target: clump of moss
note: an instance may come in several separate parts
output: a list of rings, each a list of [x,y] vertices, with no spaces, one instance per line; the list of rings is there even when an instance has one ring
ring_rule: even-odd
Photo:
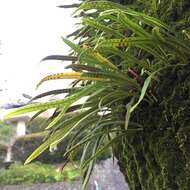
[[[147,190],[151,189],[152,190],[168,189],[188,190],[190,185],[190,152],[189,154],[190,146],[190,114],[190,102],[189,98],[190,88],[190,70],[189,66],[179,68],[169,69],[162,73],[160,80],[164,82],[157,85],[154,91],[158,101],[153,104],[142,103],[131,118],[132,121],[140,123],[144,127],[142,132],[140,133],[124,137],[123,142],[119,145],[117,153],[119,161],[122,171],[126,174],[129,185],[132,190],[142,189]]]

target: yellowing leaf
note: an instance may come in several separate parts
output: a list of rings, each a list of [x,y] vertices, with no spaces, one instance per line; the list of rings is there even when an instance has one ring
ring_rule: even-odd
[[[97,60],[104,64],[106,64],[112,68],[115,69],[117,69],[117,67],[107,59],[100,54],[101,53],[95,52],[94,55]]]
[[[107,80],[106,79],[98,76],[98,72],[96,76],[96,73],[92,73],[92,76],[91,73],[87,73],[73,72],[65,72],[63,73],[58,73],[50,75],[47,76],[40,81],[37,86],[38,87],[44,82],[50,80],[65,79],[73,79],[88,80],[103,81]]]

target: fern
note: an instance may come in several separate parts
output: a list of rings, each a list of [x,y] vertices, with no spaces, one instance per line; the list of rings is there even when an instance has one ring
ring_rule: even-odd
[[[121,140],[123,135],[130,135],[130,133],[142,132],[143,128],[140,124],[131,121],[132,115],[141,105],[141,103],[146,101],[146,104],[151,104],[157,101],[156,94],[152,93],[153,86],[159,85],[159,77],[165,69],[172,68],[189,64],[190,54],[190,47],[189,40],[186,36],[176,32],[173,28],[164,23],[158,19],[113,2],[105,1],[87,1],[80,6],[75,13],[83,11],[86,17],[82,19],[81,27],[76,34],[79,42],[78,45],[67,39],[63,38],[63,42],[69,46],[72,50],[72,56],[65,56],[58,55],[48,56],[42,60],[50,60],[73,61],[67,68],[71,68],[73,72],[56,73],[45,77],[39,82],[38,86],[49,80],[68,79],[74,79],[73,86],[67,89],[62,89],[54,90],[39,95],[33,98],[29,105],[16,109],[5,117],[10,118],[20,114],[31,112],[38,111],[35,117],[45,110],[55,108],[57,112],[50,119],[50,124],[46,127],[49,131],[49,135],[46,141],[31,154],[25,163],[29,163],[50,146],[55,145],[69,135],[72,135],[65,155],[69,160],[80,145],[84,148],[83,154],[81,158],[81,168],[84,175],[83,189],[86,189],[89,178],[96,160],[101,153]],[[46,96],[62,93],[68,93],[64,99],[39,103],[33,101]],[[86,11],[92,10],[96,8],[95,16],[88,15]],[[152,6],[156,15],[157,5],[152,0]],[[85,101],[78,105],[77,101],[86,96]],[[66,120],[62,119],[66,113],[71,116]]]

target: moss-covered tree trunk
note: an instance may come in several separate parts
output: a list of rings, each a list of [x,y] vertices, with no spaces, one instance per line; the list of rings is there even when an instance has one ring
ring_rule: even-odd
[[[121,170],[125,176],[130,188],[134,190],[142,190],[140,189],[149,190],[190,190],[190,101],[189,97],[190,93],[190,65],[184,68],[180,68],[169,71],[166,72],[161,80],[165,80],[154,93],[159,94],[158,102],[151,105],[144,103],[141,105],[136,114],[133,115],[132,120],[139,123],[143,126],[143,131],[123,138],[122,143],[117,146],[116,153]]]
[[[131,120],[140,124],[143,126],[143,131],[129,137],[127,136],[122,139],[122,143],[118,144],[115,150],[115,154],[118,160],[121,170],[125,177],[131,190],[189,190],[190,188],[190,66],[178,68],[168,70],[163,74],[159,84],[155,84],[155,88],[152,93],[157,97],[158,101],[155,103],[150,105],[145,102],[141,104],[136,113],[133,114]],[[186,29],[188,32],[190,28],[190,1],[188,0],[175,1],[161,0],[157,12],[158,17],[172,25],[178,30]]]

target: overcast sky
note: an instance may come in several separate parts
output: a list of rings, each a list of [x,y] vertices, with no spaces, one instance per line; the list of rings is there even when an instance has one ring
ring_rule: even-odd
[[[40,63],[40,60],[47,55],[56,54],[63,54],[68,52],[68,48],[62,43],[61,36],[65,36],[73,31],[76,27],[74,26],[75,20],[70,17],[73,10],[67,9],[60,9],[55,6],[65,4],[69,4],[77,0],[18,0],[0,0],[0,39],[1,43],[0,48],[0,89],[5,90],[0,93],[0,104],[5,103],[11,99],[18,99],[21,93],[28,93],[32,95],[38,92],[34,91],[36,83],[44,76],[55,72],[59,72],[63,71],[63,63],[58,63],[51,61]],[[43,91],[56,83],[49,82],[48,84],[44,84],[39,91]],[[62,82],[63,86],[69,83],[66,81]]]

